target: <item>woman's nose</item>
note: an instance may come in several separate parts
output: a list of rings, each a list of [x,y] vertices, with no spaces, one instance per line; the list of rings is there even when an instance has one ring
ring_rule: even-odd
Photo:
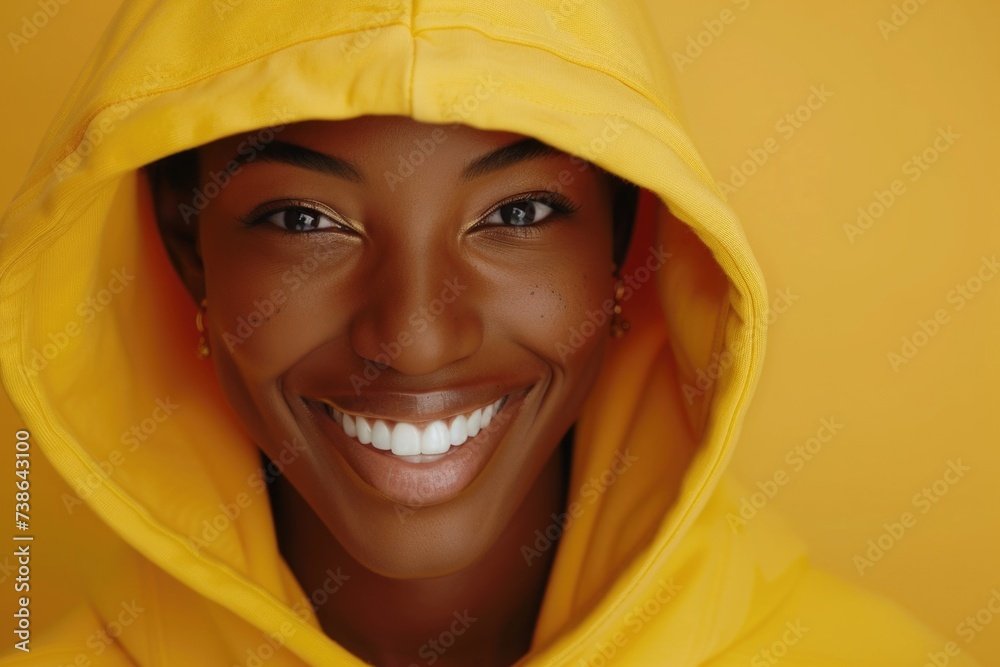
[[[442,261],[429,260],[415,261],[406,266],[398,262],[385,262],[374,272],[362,305],[351,323],[350,336],[353,348],[359,356],[409,376],[429,375],[453,362],[472,356],[481,347],[483,340],[483,325],[474,303],[469,283]]]

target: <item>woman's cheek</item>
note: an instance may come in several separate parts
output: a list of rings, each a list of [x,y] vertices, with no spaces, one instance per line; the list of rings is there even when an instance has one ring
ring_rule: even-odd
[[[345,281],[349,281],[347,266],[352,248],[318,233],[312,238],[290,239],[262,228],[203,235],[203,256],[209,305],[209,321],[217,328],[212,334],[216,344],[221,343],[239,366],[252,366],[257,373],[280,374],[310,352],[330,340],[345,323],[338,321],[338,315],[349,311],[347,304],[337,302],[351,290],[344,289]]]
[[[570,366],[588,363],[602,350],[609,335],[611,319],[614,307],[611,262],[604,236],[596,223],[584,241],[577,240],[576,251],[570,263],[552,279],[557,282],[561,294],[563,306],[557,314],[559,319],[553,350],[560,364]]]
[[[561,332],[554,349],[558,361],[565,367],[574,367],[588,363],[595,354],[603,350],[603,344],[607,338],[613,309],[613,301],[606,299],[602,303],[601,294],[591,291],[579,299],[573,308],[567,309],[562,323]]]
[[[507,301],[503,310],[508,323],[507,329],[517,332],[518,342],[549,362],[553,366],[571,369],[587,360],[606,335],[610,324],[610,316],[604,312],[611,296],[610,287],[605,292],[592,280],[586,280],[578,268],[569,273],[559,272],[537,275],[517,283],[509,282],[507,294],[516,297]]]
[[[346,311],[333,302],[330,295],[338,292],[334,289],[325,289],[324,280],[318,278],[298,283],[299,289],[294,289],[285,282],[283,276],[276,276],[268,285],[257,280],[254,290],[231,294],[222,314],[225,329],[223,335],[226,348],[240,366],[251,367],[259,374],[277,376],[289,369],[314,350],[330,341],[344,325],[338,322],[338,314]]]

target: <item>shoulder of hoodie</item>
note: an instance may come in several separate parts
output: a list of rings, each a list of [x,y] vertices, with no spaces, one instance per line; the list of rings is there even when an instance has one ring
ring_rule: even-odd
[[[959,640],[938,635],[894,602],[876,593],[857,587],[812,566],[801,572],[796,584],[780,604],[755,626],[749,629],[721,655],[705,663],[706,667],[727,667],[731,666],[770,667],[779,663],[784,667],[918,667],[937,664],[952,667],[981,667],[980,663],[966,651]]]

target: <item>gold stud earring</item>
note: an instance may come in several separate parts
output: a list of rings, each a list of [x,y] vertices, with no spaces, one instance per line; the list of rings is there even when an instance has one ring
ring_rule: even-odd
[[[620,339],[627,334],[631,326],[628,320],[623,317],[622,312],[622,304],[624,300],[626,289],[625,283],[618,274],[617,267],[614,268],[613,275],[616,279],[614,301],[614,307],[611,324],[611,336],[615,339]]]
[[[204,319],[204,315],[207,309],[207,298],[201,301],[199,310],[196,315],[195,325],[200,335],[200,338],[197,347],[197,354],[198,358],[203,360],[208,358],[211,352],[205,332]]]

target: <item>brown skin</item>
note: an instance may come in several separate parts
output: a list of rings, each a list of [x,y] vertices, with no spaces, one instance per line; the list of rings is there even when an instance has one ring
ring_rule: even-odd
[[[205,321],[217,376],[233,408],[264,454],[276,460],[285,441],[300,440],[306,447],[272,488],[281,550],[306,593],[322,588],[328,567],[351,577],[317,612],[325,632],[364,660],[391,667],[426,663],[430,652],[439,657],[435,664],[509,665],[527,652],[555,548],[527,567],[520,546],[531,545],[565,503],[567,473],[558,445],[578,416],[597,375],[608,338],[606,327],[563,361],[557,347],[612,295],[612,189],[605,174],[564,154],[536,156],[469,180],[460,177],[464,168],[481,156],[525,138],[518,134],[422,124],[410,119],[365,117],[346,121],[297,123],[281,130],[278,140],[350,161],[365,179],[361,183],[299,166],[257,159],[245,165],[200,213],[195,228],[185,226],[172,203],[190,202],[190,193],[169,192],[158,182],[158,215],[165,242],[192,296],[209,298]],[[393,498],[365,483],[346,459],[322,429],[312,399],[340,396],[359,414],[404,414],[419,396],[445,391],[451,396],[474,395],[457,414],[516,390],[526,391],[519,409],[498,414],[497,446],[473,480],[445,499]],[[529,228],[480,223],[505,199],[559,190],[577,211],[553,214]],[[274,223],[295,220],[267,209],[268,220],[249,228],[241,221],[271,201],[312,207],[338,227],[289,234]],[[239,152],[242,136],[220,140],[199,150],[201,187]],[[401,159],[441,128],[447,136],[408,178],[389,184],[384,174],[398,172]],[[416,331],[411,317],[439,297],[448,280],[457,280],[465,290],[438,316]],[[467,611],[476,620],[443,655],[425,643],[451,628],[455,613]],[[405,330],[413,339],[360,390],[355,384],[381,352]],[[239,323],[277,293],[285,298],[249,337],[237,340]],[[566,187],[554,188],[564,170],[574,176]]]

